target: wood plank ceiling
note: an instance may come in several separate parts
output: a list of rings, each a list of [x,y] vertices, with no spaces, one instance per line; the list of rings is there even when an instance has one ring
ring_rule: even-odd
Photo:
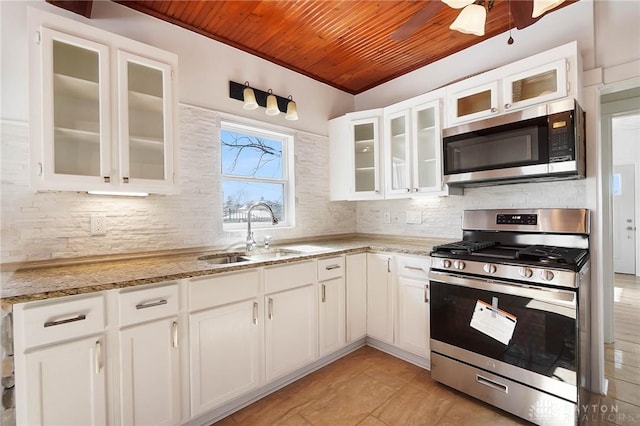
[[[509,30],[511,24],[515,41],[513,46],[517,48],[517,30],[544,18],[531,19],[532,0],[488,0],[484,6],[493,5],[487,16],[484,36],[469,35],[450,30],[449,26],[460,12],[437,0],[408,1],[390,0],[348,0],[344,1],[316,0],[202,1],[114,0],[123,5],[219,41],[270,61],[352,94],[357,94]],[[567,0],[560,7],[566,6],[578,0]],[[504,35],[506,49],[508,35]]]

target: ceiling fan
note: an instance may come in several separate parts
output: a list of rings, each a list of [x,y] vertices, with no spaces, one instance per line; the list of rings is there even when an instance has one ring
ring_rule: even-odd
[[[446,4],[457,9],[472,5],[479,5],[484,8],[485,0],[468,1],[462,0],[430,0],[406,22],[389,36],[392,40],[399,41],[407,39],[424,25],[442,9]],[[537,21],[543,14],[561,4],[565,0],[514,0],[514,1],[509,0],[510,13],[516,28],[520,30],[527,27]],[[495,0],[487,0],[487,9],[491,10]]]

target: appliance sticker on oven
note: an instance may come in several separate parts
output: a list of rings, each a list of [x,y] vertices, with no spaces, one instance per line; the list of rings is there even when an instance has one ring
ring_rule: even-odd
[[[506,345],[509,343],[513,335],[517,320],[516,316],[507,312],[497,308],[497,298],[494,297],[493,303],[489,304],[481,300],[477,300],[474,310],[470,325],[473,328]]]

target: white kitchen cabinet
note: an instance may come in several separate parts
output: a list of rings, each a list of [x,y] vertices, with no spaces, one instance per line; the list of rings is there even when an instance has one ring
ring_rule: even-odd
[[[258,298],[260,289],[259,273],[256,269],[201,279],[193,279],[189,284],[190,299],[189,308],[193,311],[189,316],[190,342],[190,352],[191,416],[201,414],[254,389],[261,383],[261,319],[262,308]]]
[[[444,90],[439,90],[385,108],[385,138],[384,142],[385,184],[385,198],[403,198],[416,197],[424,195],[447,195],[452,193],[442,182],[442,152],[441,99],[444,95]],[[453,193],[460,193],[456,188]]]
[[[393,344],[394,340],[394,304],[395,300],[394,296],[392,275],[391,271],[393,259],[392,255],[377,253],[367,253],[367,335],[387,343]]]
[[[383,193],[380,142],[382,109],[376,109],[346,114],[347,115],[331,120],[329,124],[331,200],[364,200],[383,199]]]
[[[345,345],[345,324],[346,320],[345,311],[345,260],[344,256],[340,256],[318,260],[318,322],[319,326],[318,333],[318,346],[319,356],[323,356],[339,349]]]
[[[365,337],[367,333],[367,253],[358,253],[345,255],[346,271],[346,342],[349,343]]]
[[[463,80],[446,87],[447,96],[447,127],[505,113],[567,97],[576,99],[580,102],[580,83],[582,68],[581,58],[576,43],[573,42],[550,50]]]
[[[400,348],[423,357],[429,358],[429,340],[430,336],[429,325],[429,285],[428,274],[430,262],[430,258],[424,257],[397,255],[396,260],[397,269],[396,276],[398,292],[398,305],[396,335],[395,344]]]
[[[74,297],[61,300],[14,305],[14,341],[16,389],[16,424],[41,425],[107,425],[107,374],[104,300],[102,294],[89,297]]]
[[[178,288],[175,283],[119,293],[120,330],[119,334],[120,374],[120,389],[121,425],[174,425],[180,423],[180,395],[178,313]]]
[[[315,360],[317,356],[317,290],[316,263],[312,261],[305,261],[281,266],[266,267],[264,271],[265,299],[265,372],[267,382],[283,376]]]
[[[143,44],[57,16],[34,10],[30,12],[30,23],[34,39],[30,42],[31,68],[31,181],[34,188],[40,190],[102,191],[171,193],[176,191],[175,181],[177,144],[175,133],[177,105],[175,72],[177,68],[177,56]]]

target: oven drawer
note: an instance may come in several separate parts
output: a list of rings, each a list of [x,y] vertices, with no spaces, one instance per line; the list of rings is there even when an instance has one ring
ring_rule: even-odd
[[[561,426],[575,424],[576,420],[576,405],[565,400],[523,385],[505,378],[468,365],[432,352],[431,357],[431,375],[432,379],[449,386],[534,423],[547,426],[552,425]]]

